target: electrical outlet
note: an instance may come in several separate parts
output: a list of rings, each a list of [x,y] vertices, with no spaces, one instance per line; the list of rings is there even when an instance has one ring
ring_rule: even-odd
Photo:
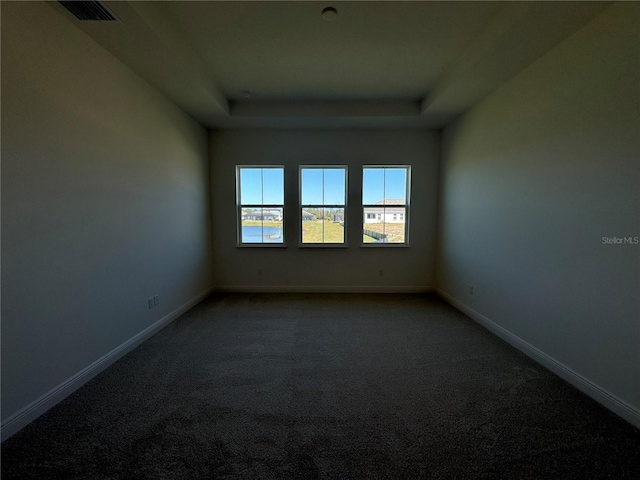
[[[151,309],[154,307],[154,300],[151,296],[149,299],[148,297],[148,308]]]
[[[474,287],[470,285],[468,288],[469,295],[473,296],[474,294]]]
[[[262,269],[258,269],[257,272],[258,276],[262,276],[263,275],[263,271]]]
[[[384,270],[380,269],[379,272],[379,276],[384,276]]]
[[[154,307],[159,305],[159,296],[157,295],[156,294],[153,298],[153,305]]]

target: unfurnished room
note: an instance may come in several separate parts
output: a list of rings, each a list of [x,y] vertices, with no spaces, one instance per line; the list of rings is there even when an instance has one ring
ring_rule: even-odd
[[[9,479],[638,479],[640,470],[640,2],[375,1],[2,1],[1,6],[1,477]]]

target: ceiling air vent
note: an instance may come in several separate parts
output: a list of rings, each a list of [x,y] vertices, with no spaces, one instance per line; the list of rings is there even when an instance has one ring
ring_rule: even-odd
[[[98,1],[59,1],[60,4],[79,20],[84,21],[117,21],[116,17],[111,12],[105,5]]]

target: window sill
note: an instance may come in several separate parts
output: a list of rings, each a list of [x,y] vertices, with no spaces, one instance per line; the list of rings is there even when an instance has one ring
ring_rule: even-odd
[[[287,244],[265,243],[248,243],[246,244],[238,244],[237,243],[236,248],[287,248]]]
[[[299,243],[298,248],[304,249],[309,248],[315,249],[319,248],[324,249],[322,248],[335,249],[344,249],[348,248],[348,244],[322,244],[306,243],[304,244],[300,244]]]
[[[409,248],[410,246],[409,244],[391,243],[377,243],[373,242],[371,243],[366,243],[360,244],[360,248]]]

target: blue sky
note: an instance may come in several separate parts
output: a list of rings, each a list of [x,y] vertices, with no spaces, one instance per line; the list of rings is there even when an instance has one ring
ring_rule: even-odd
[[[280,205],[284,204],[284,168],[242,168],[240,172],[241,204],[246,205],[258,205],[263,204]],[[302,205],[345,205],[345,170],[341,168],[303,168],[301,181],[302,187]],[[384,199],[406,199],[406,192],[407,170],[403,168],[380,168],[363,168],[363,204],[374,204]]]
[[[273,205],[284,205],[284,168],[242,168],[240,171],[240,181],[241,205],[258,205],[262,204]]]
[[[301,180],[302,190],[302,205],[345,205],[345,184],[346,177],[344,169],[326,169],[322,168],[304,169],[303,167]]]
[[[363,168],[363,204],[374,204],[384,199],[404,199],[406,202],[406,192],[407,170],[404,168]]]

